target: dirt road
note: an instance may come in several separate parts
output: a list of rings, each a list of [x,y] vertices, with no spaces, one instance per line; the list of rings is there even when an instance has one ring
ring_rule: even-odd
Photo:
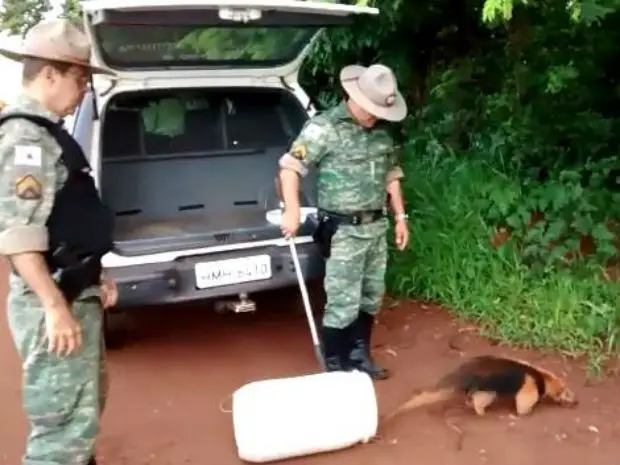
[[[106,465],[124,465],[239,464],[235,451],[230,413],[222,413],[220,403],[227,409],[226,398],[235,389],[251,380],[308,373],[316,370],[304,317],[292,311],[297,301],[293,292],[260,296],[259,313],[252,315],[215,315],[202,308],[171,308],[137,311],[131,318],[129,344],[108,354],[113,387],[98,447],[100,463]],[[423,465],[489,464],[498,465],[582,465],[587,462],[599,465],[617,465],[620,455],[620,398],[617,378],[587,387],[582,369],[557,358],[521,352],[522,356],[555,370],[565,371],[581,398],[580,406],[573,410],[542,406],[527,418],[514,418],[509,408],[492,409],[486,418],[475,418],[471,412],[457,408],[422,410],[399,420],[375,443],[336,453],[298,459],[297,464],[377,465],[415,463]],[[454,365],[461,356],[484,352],[509,353],[508,349],[493,347],[465,330],[454,340],[459,328],[443,311],[419,304],[409,303],[386,310],[377,333],[376,357],[397,373],[391,380],[376,383],[380,409],[392,409],[414,386],[420,386]],[[0,321],[0,414],[0,464],[19,465],[26,428],[20,405],[20,368],[3,317]]]

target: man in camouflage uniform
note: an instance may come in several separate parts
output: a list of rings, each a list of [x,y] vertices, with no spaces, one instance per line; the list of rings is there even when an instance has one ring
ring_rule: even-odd
[[[387,255],[386,233],[388,228],[385,207],[388,195],[395,220],[395,241],[400,251],[406,247],[408,240],[407,216],[404,209],[400,183],[403,173],[398,164],[395,143],[389,132],[376,124],[380,119],[394,122],[403,120],[408,112],[405,102],[397,87],[396,80],[391,70],[383,65],[376,64],[369,67],[349,66],[341,70],[340,81],[349,98],[332,109],[311,119],[304,127],[289,151],[280,158],[280,181],[285,209],[283,217],[282,231],[286,237],[294,237],[299,227],[300,212],[299,193],[300,176],[305,176],[311,165],[318,168],[318,203],[320,217],[326,220],[335,219],[339,225],[331,240],[330,254],[326,262],[325,288],[327,299],[321,330],[326,369],[330,371],[354,369],[365,371],[375,379],[387,379],[388,371],[373,362],[370,354],[373,323],[382,303]]]
[[[22,464],[27,465],[77,465],[94,464],[94,442],[99,429],[99,417],[104,407],[107,389],[102,334],[102,307],[113,306],[117,299],[117,289],[112,281],[102,276],[101,285],[88,288],[70,305],[51,274],[43,254],[48,250],[48,231],[46,223],[55,201],[55,195],[67,178],[67,170],[60,160],[60,146],[47,130],[25,119],[17,118],[5,121],[0,128],[0,253],[8,258],[11,265],[10,286],[7,311],[10,330],[22,362],[23,374],[23,405],[31,428]],[[23,89],[16,102],[4,109],[3,114],[18,112],[38,115],[54,122],[72,113],[83,98],[92,72],[110,72],[90,67],[90,46],[87,36],[65,19],[36,24],[25,37],[23,52],[0,49],[0,53],[23,64]]]

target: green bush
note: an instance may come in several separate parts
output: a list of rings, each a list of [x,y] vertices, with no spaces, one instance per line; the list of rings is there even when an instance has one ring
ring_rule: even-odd
[[[590,360],[600,360],[618,349],[620,285],[604,280],[602,270],[620,262],[617,245],[620,233],[620,67],[615,66],[620,38],[620,11],[617,5],[588,2],[526,4],[509,0],[476,2],[405,2],[398,0],[370,0],[382,10],[380,17],[358,22],[352,30],[332,29],[315,43],[300,80],[321,109],[339,100],[338,72],[344,64],[382,62],[393,68],[410,109],[410,117],[401,129],[407,144],[403,163],[406,174],[403,187],[412,219],[412,242],[406,253],[391,252],[387,280],[391,294],[434,301],[450,309],[455,315],[478,322],[486,333],[505,342],[590,356]],[[497,249],[491,244],[496,226],[511,231],[511,239]]]
[[[481,324],[486,333],[505,341],[529,347],[555,349],[574,354],[602,355],[616,349],[620,317],[620,294],[618,285],[600,278],[585,266],[561,270],[546,268],[537,272],[525,264],[513,240],[496,249],[491,244],[494,225],[487,223],[485,216],[489,208],[488,192],[501,190],[509,180],[490,167],[487,161],[474,155],[458,157],[436,147],[435,154],[427,144],[422,152],[413,141],[407,148],[404,165],[407,176],[402,185],[411,218],[412,240],[407,252],[391,252],[387,279],[389,291],[395,295],[419,298],[440,303],[453,311],[456,316],[476,321]]]

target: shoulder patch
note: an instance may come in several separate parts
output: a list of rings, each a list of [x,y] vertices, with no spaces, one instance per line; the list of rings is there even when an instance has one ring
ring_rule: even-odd
[[[304,145],[296,145],[291,149],[290,154],[295,158],[301,161],[305,160],[307,156],[307,151]]]
[[[15,183],[15,193],[17,197],[23,200],[37,200],[41,198],[42,194],[42,184],[33,174],[27,174],[18,178]]]
[[[42,167],[42,152],[41,147],[34,145],[16,145],[14,148],[14,166],[23,166]]]

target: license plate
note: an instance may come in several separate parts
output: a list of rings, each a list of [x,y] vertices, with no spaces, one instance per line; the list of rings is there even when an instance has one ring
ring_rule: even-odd
[[[195,264],[196,286],[200,289],[211,288],[239,283],[262,280],[268,279],[272,277],[271,259],[269,255],[254,256],[201,263]]]

